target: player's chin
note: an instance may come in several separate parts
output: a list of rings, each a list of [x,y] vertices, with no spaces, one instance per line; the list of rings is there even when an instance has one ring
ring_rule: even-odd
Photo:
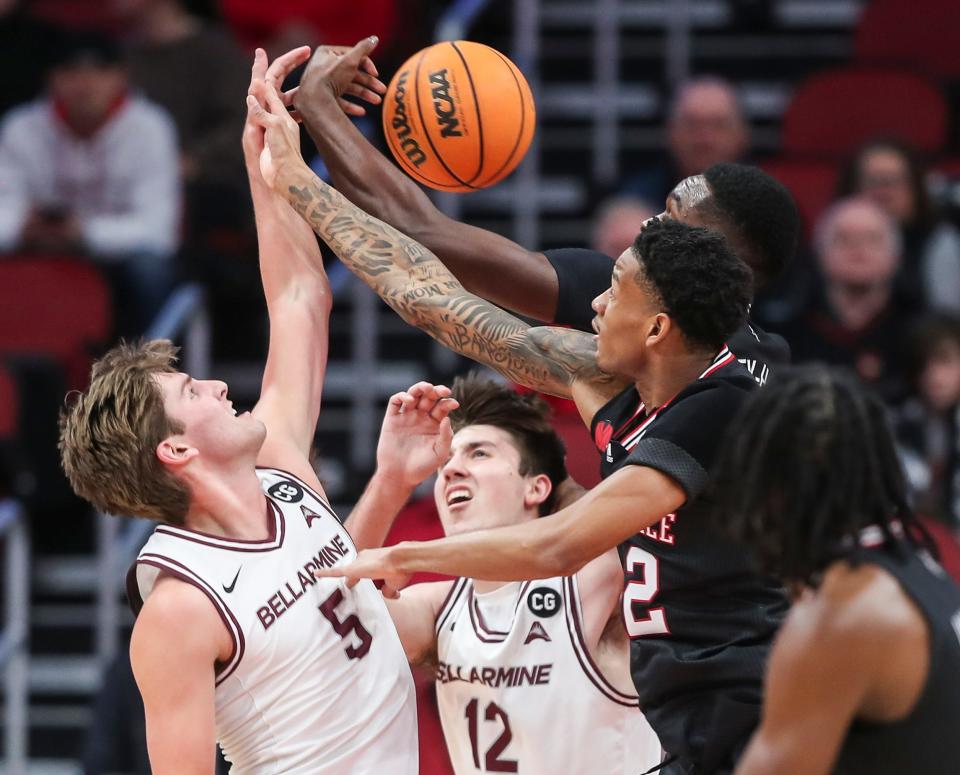
[[[602,346],[600,338],[598,336],[597,343],[596,362],[598,368],[602,371],[609,373],[615,373],[614,365],[609,355]]]

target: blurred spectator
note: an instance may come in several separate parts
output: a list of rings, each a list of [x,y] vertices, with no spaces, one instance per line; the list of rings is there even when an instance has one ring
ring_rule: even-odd
[[[671,190],[683,178],[701,173],[714,164],[724,162],[740,162],[748,154],[750,141],[749,125],[734,87],[724,79],[712,75],[689,80],[679,87],[670,106],[667,123],[667,140],[670,157],[667,163],[628,178],[622,186],[623,192],[635,195],[647,202],[663,203]]]
[[[12,110],[0,125],[0,252],[33,252],[87,255],[103,268],[114,290],[120,333],[132,335],[143,330],[169,290],[178,235],[180,199],[175,129],[168,115],[158,107],[128,94],[126,73],[115,44],[95,33],[76,33],[64,40],[59,61],[52,67],[45,97]]]
[[[250,63],[227,32],[191,14],[182,0],[112,0],[114,11],[127,37],[130,80],[149,99],[166,109],[174,119],[180,139],[180,170],[185,185],[188,238],[195,236],[198,242],[212,229],[227,227],[235,229],[248,221],[248,197],[239,139],[245,118],[245,97]]]
[[[885,399],[894,400],[902,395],[901,336],[913,311],[894,294],[894,279],[900,263],[900,242],[895,223],[872,201],[860,198],[842,200],[834,205],[821,217],[816,229],[814,245],[821,281],[781,331],[789,341],[795,362],[818,361],[851,368],[866,382],[874,385]]]
[[[661,208],[655,209],[636,197],[618,196],[604,200],[597,209],[592,229],[591,248],[616,259],[629,247],[632,246],[645,221],[659,213]]]
[[[395,0],[286,0],[220,0],[223,16],[243,43],[249,47],[260,45],[266,48],[271,59],[284,52],[299,45],[331,44],[336,45],[352,45],[367,35],[377,35],[380,39],[378,56],[382,56],[388,49],[396,27],[401,20]]]
[[[28,12],[25,0],[0,0],[0,116],[15,105],[36,98],[43,89],[44,77],[53,53],[53,44],[50,26],[33,18]]]
[[[960,528],[960,318],[940,313],[923,320],[912,331],[908,348],[912,394],[896,413],[896,430],[908,477],[916,497],[915,507],[918,513],[944,522],[956,529]]]
[[[899,139],[879,139],[863,145],[842,168],[838,183],[838,195],[842,197],[860,194],[873,200],[896,221],[900,228],[903,261],[897,279],[898,291],[931,308],[960,312],[960,232],[953,226],[938,219],[927,188],[926,171],[915,149]]]

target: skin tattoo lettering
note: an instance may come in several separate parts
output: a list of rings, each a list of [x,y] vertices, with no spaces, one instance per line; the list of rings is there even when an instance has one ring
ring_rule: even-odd
[[[349,268],[359,275],[407,322],[423,330],[449,348],[492,367],[510,379],[544,392],[569,398],[573,381],[582,380],[598,385],[619,386],[620,380],[599,370],[596,363],[596,346],[593,336],[579,331],[550,327],[532,328],[521,320],[467,291],[434,255],[409,238],[360,211],[333,189],[312,182],[287,188],[295,208],[331,246]]]

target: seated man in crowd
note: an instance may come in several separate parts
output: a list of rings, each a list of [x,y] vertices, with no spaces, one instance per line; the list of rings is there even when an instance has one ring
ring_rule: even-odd
[[[865,382],[874,386],[889,400],[899,398],[903,388],[901,339],[912,309],[895,294],[894,280],[900,264],[900,242],[894,222],[875,204],[863,198],[841,200],[821,217],[815,234],[815,249],[822,283],[781,331],[790,343],[795,362],[819,361],[852,369]]]
[[[93,33],[65,33],[58,63],[51,69],[46,96],[10,111],[0,126],[0,253],[27,252],[86,255],[103,268],[117,298],[120,334],[135,334],[144,331],[170,289],[179,234],[180,202],[177,143],[174,125],[165,111],[129,93],[127,78],[117,47],[108,39]]]

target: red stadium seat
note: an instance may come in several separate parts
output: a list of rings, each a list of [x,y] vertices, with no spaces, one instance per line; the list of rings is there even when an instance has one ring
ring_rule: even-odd
[[[0,354],[47,354],[64,366],[69,387],[78,387],[84,384],[91,353],[96,346],[105,342],[110,335],[112,322],[110,293],[99,272],[91,265],[76,259],[44,258],[14,258],[0,262]]]
[[[790,191],[796,201],[807,235],[811,234],[816,221],[834,197],[837,175],[837,168],[835,162],[799,159],[785,156],[762,162],[761,166],[766,172],[779,181]]]
[[[0,440],[11,439],[17,434],[19,422],[19,397],[15,381],[9,371],[0,364]]]
[[[920,5],[914,0],[873,0],[865,9],[857,27],[854,44],[856,58],[863,63],[878,63],[908,66],[934,76],[949,79],[960,79],[960,17],[956,0],[926,0]]]
[[[783,152],[793,154],[827,155],[839,158],[847,155],[866,140],[879,135],[898,136],[925,152],[936,153],[944,146],[947,129],[947,108],[945,100],[939,89],[923,77],[896,70],[865,68],[846,68],[818,74],[804,83],[795,94],[785,114],[783,124]]]
[[[954,156],[942,158],[932,165],[935,172],[951,180],[956,180],[960,179],[960,157]]]

